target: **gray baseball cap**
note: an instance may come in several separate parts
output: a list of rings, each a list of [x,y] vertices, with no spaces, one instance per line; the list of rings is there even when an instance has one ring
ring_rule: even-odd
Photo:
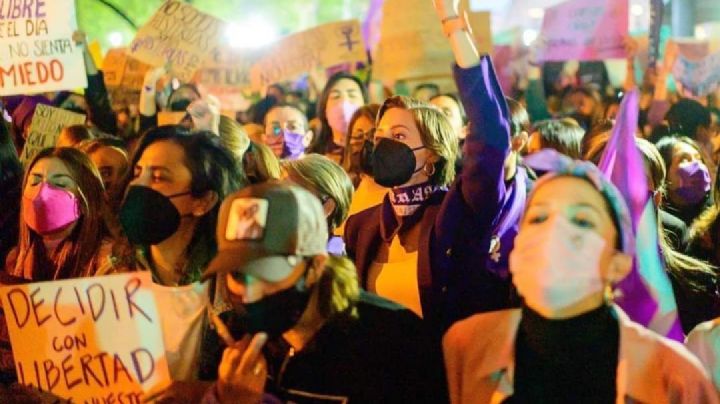
[[[320,202],[314,195],[300,187],[274,182],[260,184],[249,186],[227,197],[221,206],[217,227],[218,254],[209,265],[202,278],[206,279],[217,273],[240,272],[271,282],[276,282],[287,278],[301,259],[327,253],[328,228],[326,218]]]

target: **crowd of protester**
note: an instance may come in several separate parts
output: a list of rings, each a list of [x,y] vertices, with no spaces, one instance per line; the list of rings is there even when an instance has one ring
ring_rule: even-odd
[[[166,99],[158,94],[169,73],[162,67],[147,72],[138,104],[113,111],[101,70],[86,56],[88,87],[83,94],[66,93],[3,97],[0,144],[0,285],[148,271],[152,278],[172,385],[149,399],[164,402],[243,403],[276,402],[581,403],[720,403],[720,224],[719,115],[711,97],[693,97],[667,89],[668,63],[647,69],[642,82],[635,144],[642,159],[657,226],[657,248],[672,291],[686,346],[640,325],[614,302],[619,286],[633,272],[637,232],[622,191],[596,167],[611,140],[621,96],[636,87],[631,69],[622,89],[610,87],[606,74],[581,74],[599,68],[591,62],[559,69],[530,60],[528,75],[504,95],[490,56],[477,53],[471,34],[459,23],[458,1],[433,1],[456,61],[452,67],[457,93],[443,93],[432,83],[421,84],[411,96],[391,95],[373,105],[365,82],[349,72],[333,74],[315,96],[275,84],[250,109],[231,118],[222,114],[219,101],[189,82],[174,87]],[[36,107],[44,103],[87,115],[87,124],[64,127],[54,148],[44,149],[23,165],[20,160]],[[0,368],[0,398],[11,397],[11,402],[44,402],[43,392],[18,387],[14,367]],[[187,112],[180,124],[157,126],[160,111]],[[627,50],[631,68],[636,46],[628,38]],[[74,37],[83,46],[83,33]]]

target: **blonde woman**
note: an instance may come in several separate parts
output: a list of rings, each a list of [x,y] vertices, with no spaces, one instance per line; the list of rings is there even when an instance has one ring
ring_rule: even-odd
[[[286,179],[306,189],[315,195],[321,202],[327,219],[329,233],[328,252],[337,255],[345,255],[345,247],[341,237],[335,235],[335,231],[347,218],[354,191],[348,175],[339,165],[328,158],[317,154],[310,154],[298,160],[284,161],[282,165]]]

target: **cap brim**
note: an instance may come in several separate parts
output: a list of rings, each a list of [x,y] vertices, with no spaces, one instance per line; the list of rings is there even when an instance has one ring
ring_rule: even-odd
[[[256,254],[246,254],[236,251],[220,252],[209,265],[207,270],[202,275],[203,282],[218,273],[241,272],[269,282],[277,282],[286,279],[291,273],[293,269],[302,258],[297,256],[276,255],[268,256],[256,256]],[[244,262],[244,265],[238,265],[238,262]]]

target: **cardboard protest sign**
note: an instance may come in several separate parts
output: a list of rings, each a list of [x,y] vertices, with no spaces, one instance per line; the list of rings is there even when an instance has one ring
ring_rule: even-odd
[[[291,35],[277,42],[269,49],[267,54],[255,63],[251,70],[251,79],[252,87],[257,90],[264,90],[268,85],[291,79],[320,67],[328,67],[347,62],[363,62],[367,60],[366,52],[361,33],[360,23],[356,20],[351,20],[325,24],[312,29]]]
[[[205,61],[219,46],[224,24],[221,20],[201,12],[185,2],[174,0],[168,0],[161,6],[148,23],[141,28],[133,40],[128,51],[129,55],[152,66],[157,66],[169,65],[171,73],[183,81],[190,81],[195,73]]]
[[[87,84],[82,48],[76,46],[72,40],[72,34],[77,29],[74,0],[21,1],[0,1],[0,95],[28,94],[81,88],[85,88]]]
[[[690,92],[695,96],[705,96],[716,90],[720,84],[720,52],[710,55],[699,61],[692,61],[679,54],[673,68],[673,75],[676,81],[680,82],[686,90]]]
[[[54,147],[58,136],[64,127],[75,125],[84,124],[86,120],[85,115],[76,113],[66,110],[42,104],[38,104],[36,108],[31,123],[31,129],[19,160],[25,165],[30,162],[38,152],[45,148]]]
[[[141,90],[143,86],[144,77],[150,66],[137,60],[127,55],[126,48],[115,48],[108,51],[103,61],[103,66],[104,80],[109,92],[112,103],[114,107],[121,107],[138,103]]]
[[[386,0],[383,9],[383,18],[381,26],[381,37],[376,51],[373,56],[373,76],[387,83],[391,83],[397,80],[416,79],[427,79],[441,77],[451,77],[452,72],[451,67],[454,60],[451,48],[448,43],[431,2],[419,2],[415,0]],[[412,20],[412,24],[407,23]]]
[[[492,54],[493,50],[493,45],[491,27],[491,12],[483,11],[481,12],[467,12],[468,21],[478,50],[481,54]]]
[[[145,271],[125,274],[8,286],[0,288],[0,295],[10,336],[18,381],[22,385],[33,386],[74,402],[111,402],[140,403],[144,393],[165,387],[170,383],[159,316],[151,286],[151,275]]]
[[[235,50],[224,47],[213,53],[213,57],[206,62],[196,75],[195,82],[203,89],[203,93],[211,94],[217,97],[220,101],[222,108],[226,110],[243,110],[247,108],[249,103],[243,92],[251,89],[251,81],[250,74],[252,67],[264,53],[260,51]]]
[[[545,61],[555,61],[578,60],[582,61],[626,58],[624,39],[628,34],[629,19],[628,8],[628,0],[571,0],[556,6],[546,9],[540,34],[545,46],[540,53],[541,59]]]

